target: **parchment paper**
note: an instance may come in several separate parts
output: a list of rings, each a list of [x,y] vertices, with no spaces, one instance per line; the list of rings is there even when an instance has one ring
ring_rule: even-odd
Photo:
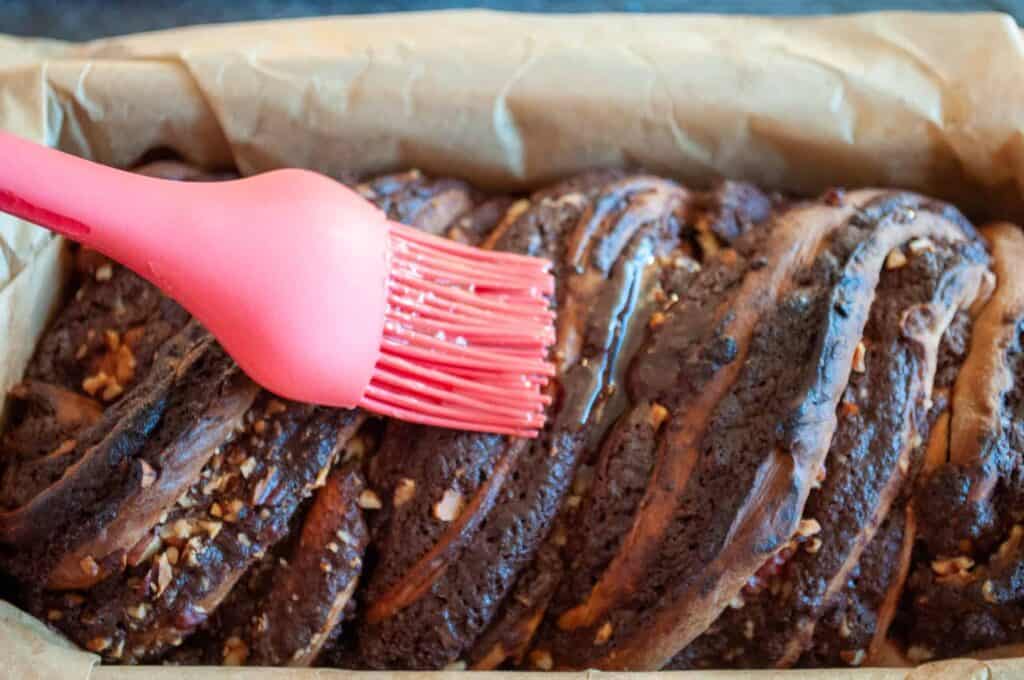
[[[328,172],[377,172],[414,166],[430,172],[462,176],[485,187],[515,191],[589,167],[634,165],[700,185],[717,176],[749,179],[770,187],[808,193],[835,185],[885,185],[917,189],[955,201],[976,217],[1024,218],[1024,48],[1018,28],[1008,16],[893,13],[809,19],[655,15],[530,16],[471,11],[306,20],[196,28],[116,38],[80,45],[0,37],[0,128],[103,162],[127,167],[155,148],[170,149],[209,168],[235,165],[246,174],[290,164]],[[21,375],[60,289],[64,269],[60,244],[46,232],[9,218],[0,218],[0,398]],[[95,656],[74,652],[42,634],[47,629],[0,602],[0,677],[117,680],[366,678],[397,675],[449,680],[450,673],[370,674],[337,671],[185,669],[96,667],[89,676]],[[933,663],[916,669],[702,673],[702,679],[854,678],[858,680],[1021,677],[1024,659]]]

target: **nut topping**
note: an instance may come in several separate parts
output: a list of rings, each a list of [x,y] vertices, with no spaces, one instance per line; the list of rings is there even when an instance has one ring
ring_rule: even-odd
[[[892,270],[900,268],[906,265],[908,261],[907,258],[900,248],[896,248],[889,253],[885,262],[885,268],[888,270]]]
[[[441,500],[433,505],[433,510],[434,516],[441,521],[448,522],[454,521],[458,517],[462,510],[463,506],[463,498],[460,493],[451,489],[447,489],[444,493]]]
[[[410,501],[415,496],[416,488],[416,484],[414,480],[409,478],[401,478],[395,488],[393,499],[393,503],[395,507],[399,507]]]
[[[550,652],[542,650],[534,650],[529,654],[529,658],[534,668],[546,671],[553,669],[553,658]]]
[[[360,495],[358,499],[358,504],[361,508],[369,510],[376,510],[382,508],[382,502],[378,495],[373,491],[369,489],[365,489]]]
[[[974,560],[967,556],[960,556],[953,558],[935,560],[931,564],[932,569],[938,576],[948,576],[956,574],[966,574],[974,565]]]
[[[94,275],[96,280],[99,282],[108,282],[112,277],[113,272],[111,264],[105,263],[97,268]]]
[[[248,479],[256,468],[257,462],[254,457],[250,456],[240,465],[240,471],[244,479]],[[263,422],[262,420],[257,422]]]
[[[139,459],[140,470],[141,470],[140,484],[143,489],[148,488],[157,480],[157,473],[145,460]]]
[[[90,640],[86,643],[86,648],[90,651],[97,653],[99,653],[109,648],[112,642],[110,638],[97,637]]]
[[[99,573],[99,565],[92,556],[85,556],[80,560],[79,565],[83,573],[91,577],[96,577]]]

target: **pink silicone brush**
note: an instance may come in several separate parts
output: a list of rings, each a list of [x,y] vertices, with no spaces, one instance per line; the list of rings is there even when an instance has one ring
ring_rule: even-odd
[[[554,285],[546,260],[482,250],[427,235],[388,220],[382,212],[339,183],[307,170],[280,170],[226,183],[188,183],[150,178],[110,168],[0,133],[0,209],[55,231],[111,257],[157,285],[199,319],[252,378],[271,391],[291,399],[332,406],[362,408],[407,421],[461,429],[536,436],[550,398],[541,391],[554,368],[545,358],[555,335],[549,301]]]

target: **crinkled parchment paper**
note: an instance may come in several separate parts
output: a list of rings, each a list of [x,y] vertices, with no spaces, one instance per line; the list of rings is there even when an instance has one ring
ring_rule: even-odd
[[[1024,218],[1024,51],[1018,27],[1007,16],[892,13],[835,18],[793,19],[666,15],[531,16],[472,11],[306,20],[196,28],[118,38],[80,45],[0,38],[0,128],[106,163],[127,167],[152,149],[167,148],[202,166],[235,166],[247,173],[288,165],[328,172],[376,172],[413,166],[508,190],[524,188],[588,167],[639,166],[697,184],[718,176],[745,178],[779,189],[813,193],[831,185],[887,185],[917,189],[955,201],[977,217]],[[0,395],[19,378],[60,290],[64,267],[59,241],[38,229],[4,216],[0,221]],[[45,628],[0,602],[0,677],[129,680],[271,678],[298,680],[374,675],[336,671],[119,668],[92,666],[95,658],[47,638]],[[1007,678],[1024,675],[1020,659],[958,660],[912,669],[700,674],[702,678],[782,679],[816,677],[868,679]],[[449,674],[433,673],[423,679],[446,680]]]

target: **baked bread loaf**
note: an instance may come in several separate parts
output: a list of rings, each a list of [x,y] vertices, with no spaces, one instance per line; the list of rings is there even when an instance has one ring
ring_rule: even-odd
[[[322,665],[377,669],[667,669],[879,664],[896,647],[917,661],[1024,641],[1024,542],[1018,376],[1024,280],[1011,264],[1024,257],[1024,235],[1012,224],[977,231],[955,208],[914,194],[884,190],[834,191],[814,201],[783,198],[735,181],[698,191],[656,176],[612,171],[589,172],[522,198],[486,195],[460,180],[428,178],[415,171],[379,177],[355,188],[394,218],[465,243],[547,257],[554,261],[558,322],[550,423],[535,441],[426,428],[280,400],[253,385],[194,320],[143,280],[91,253],[79,252],[78,287],[43,339],[14,400],[0,458],[0,568],[19,585],[9,597],[107,661],[197,664]],[[220,180],[182,164],[161,162],[142,171],[183,180]]]

